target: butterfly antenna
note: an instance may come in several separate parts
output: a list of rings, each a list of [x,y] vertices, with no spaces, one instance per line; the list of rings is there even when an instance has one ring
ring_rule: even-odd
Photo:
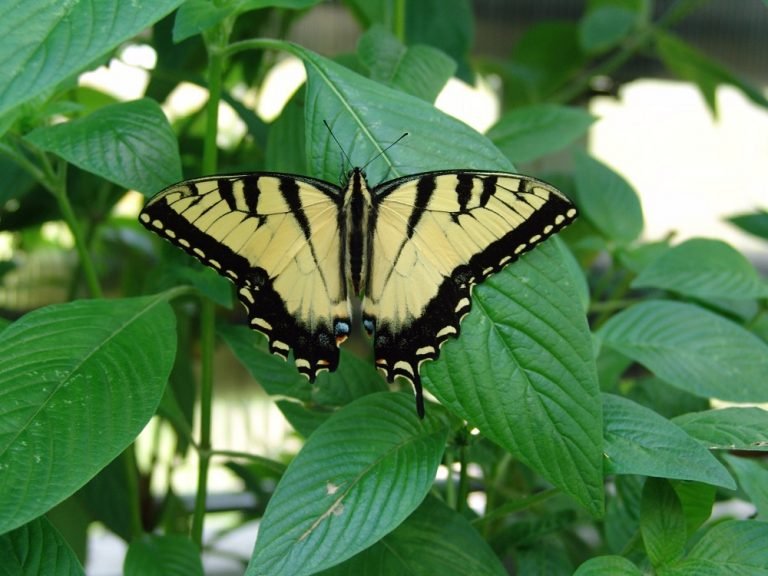
[[[381,151],[375,156],[368,161],[365,165],[360,168],[363,170],[370,164],[381,156],[385,154],[389,149],[393,147],[410,134],[405,132],[398,138]]]
[[[337,145],[342,155],[344,160],[348,166],[352,165],[351,161],[338,139],[336,137],[327,121],[323,119],[323,123],[328,130],[330,135]],[[347,172],[344,165],[342,165],[341,178],[339,179],[343,180]]]

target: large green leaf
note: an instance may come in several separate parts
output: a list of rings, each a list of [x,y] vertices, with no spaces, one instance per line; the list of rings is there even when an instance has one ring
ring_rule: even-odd
[[[424,365],[425,384],[442,400],[518,456],[525,453],[529,464],[596,513],[602,507],[602,485],[600,456],[600,409],[589,334],[574,282],[555,247],[545,246],[525,257],[492,280],[495,286],[462,325],[462,338],[444,345],[443,360]],[[367,168],[371,181],[428,170],[474,166],[489,169],[510,169],[509,163],[486,138],[419,99],[382,86],[301,48],[290,48],[304,59],[308,74],[307,101],[307,140],[312,174],[331,179],[338,175],[342,156],[321,120],[327,119],[340,142],[349,147],[347,152],[353,162],[363,162],[381,152],[385,144],[395,140],[406,126],[412,135],[387,151]],[[487,372],[488,359],[493,357],[484,344],[496,341],[493,352],[503,354],[504,371]],[[503,405],[477,401],[479,388],[494,398],[504,397]],[[548,434],[542,434],[539,425],[557,423]],[[553,402],[548,398],[554,387],[560,391]],[[455,357],[465,358],[462,367],[450,359]],[[562,434],[575,434],[574,439],[564,442]],[[516,435],[526,413],[524,432]],[[528,398],[533,381],[538,393]],[[557,418],[546,415],[549,409],[557,410]],[[526,396],[521,407],[514,400]],[[482,288],[475,291],[477,302]],[[521,332],[513,334],[512,325]],[[465,377],[455,376],[458,369]]]
[[[26,0],[22,2],[4,2],[0,8],[0,57],[5,74],[0,82],[0,113],[49,89],[63,80],[85,69],[96,60],[162,18],[181,4],[183,0],[135,0],[128,2],[117,0],[85,0],[65,2],[51,2],[47,0]]]
[[[126,188],[138,190],[148,196],[156,193],[166,186],[180,180],[182,176],[181,165],[176,137],[162,110],[154,100],[143,99],[135,101],[120,103],[104,107],[81,119],[36,129],[25,137],[29,142],[46,151],[54,153],[84,170],[91,172]]]
[[[0,531],[12,529],[43,513],[78,489],[127,447],[145,426],[157,408],[173,363],[176,344],[174,317],[165,295],[131,299],[78,301],[46,307],[27,314],[0,333],[0,464]]]
[[[138,539],[133,540],[130,544],[124,560],[124,576],[202,576],[204,573],[199,551],[193,542],[186,536],[172,535],[145,535]]]
[[[605,467],[607,473],[624,474],[636,474],[664,478],[699,481],[731,489],[735,488],[735,483],[723,466],[700,444],[675,425],[651,410],[620,396],[603,394],[604,409]]]
[[[397,528],[368,549],[337,566],[322,572],[317,576],[356,576],[363,574],[370,576],[388,576],[398,574],[407,574],[411,576],[467,576],[503,576],[507,573],[492,549],[465,517],[450,508],[433,496],[428,496],[417,510]]]
[[[742,299],[760,298],[768,296],[768,283],[761,279],[752,264],[739,252],[723,241],[711,239],[695,238],[684,242],[667,251],[643,270],[632,282],[632,287],[637,288],[656,287],[695,297],[706,298]]]
[[[686,414],[676,417],[673,421],[690,435],[699,440],[710,449],[729,450],[755,450],[768,451],[768,411],[754,407],[733,407]]]
[[[667,576],[764,576],[768,575],[768,523],[750,520],[746,521],[731,520],[720,523],[714,526],[699,539],[690,551],[685,559],[674,566],[666,567],[663,573]]]
[[[0,576],[23,576],[44,575],[67,576],[84,576],[85,573],[75,554],[64,539],[45,517],[39,517],[26,524],[0,536]]]
[[[695,305],[686,303],[650,300],[634,305],[611,318],[598,332],[604,344],[639,362],[668,383],[696,395],[737,402],[768,402],[768,389],[765,385],[765,376],[768,372],[768,345],[740,326]]]
[[[463,324],[460,339],[444,343],[440,361],[425,364],[422,370],[425,383],[441,402],[578,501],[594,513],[602,509],[602,470],[601,405],[591,342],[585,318],[577,297],[574,283],[565,269],[554,245],[540,246],[536,259],[526,257],[477,287],[473,293],[473,309]]]
[[[528,162],[562,149],[586,134],[595,117],[582,109],[551,104],[540,104],[515,109],[503,115],[494,126],[489,129],[487,135],[512,162]]]
[[[353,163],[361,165],[382,154],[365,169],[372,185],[389,178],[431,170],[465,168],[511,170],[511,164],[486,138],[458,120],[440,112],[429,103],[361,76],[338,64],[295,45],[284,45],[304,61],[308,76],[305,115],[309,168],[311,175],[337,182],[344,157],[323,122],[327,121]],[[407,132],[409,136],[383,154],[384,148]]]
[[[411,395],[385,392],[365,396],[342,409],[317,428],[283,475],[262,519],[256,544],[247,572],[248,576],[279,574],[307,575],[340,563],[371,545],[396,527],[418,507],[431,487],[442,455],[448,431],[442,411],[435,406],[430,409],[424,420],[418,420]]]
[[[620,175],[601,162],[583,152],[578,152],[575,157],[576,202],[584,217],[607,238],[621,244],[628,244],[638,238],[643,228],[643,216],[639,198],[628,182]]]

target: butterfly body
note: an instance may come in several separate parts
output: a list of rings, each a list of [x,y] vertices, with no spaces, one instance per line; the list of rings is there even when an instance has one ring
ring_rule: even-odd
[[[406,176],[370,188],[361,168],[351,170],[345,188],[308,177],[274,173],[252,173],[209,177],[186,181],[167,188],[149,201],[140,215],[141,222],[235,283],[240,299],[247,309],[250,326],[268,336],[271,352],[286,357],[292,349],[298,370],[312,381],[320,371],[337,369],[339,346],[352,331],[351,297],[361,296],[363,327],[372,336],[377,366],[391,382],[399,375],[410,381],[416,390],[419,414],[424,414],[419,369],[424,361],[438,358],[440,346],[448,337],[458,337],[461,319],[470,311],[472,287],[571,222],[576,216],[576,209],[557,189],[532,178],[507,173],[461,170],[432,172]]]

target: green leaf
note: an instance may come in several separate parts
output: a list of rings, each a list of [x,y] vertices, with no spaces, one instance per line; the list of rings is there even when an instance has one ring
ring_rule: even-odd
[[[687,537],[686,530],[686,523],[681,503],[675,491],[666,479],[647,478],[643,491],[640,520],[640,530],[647,554],[652,565],[657,569],[674,562],[682,556]]]
[[[731,454],[726,454],[722,456],[735,475],[739,485],[751,502],[757,509],[757,516],[761,521],[768,517],[768,470],[760,459],[754,458],[743,457]]]
[[[54,153],[82,169],[98,175],[125,188],[138,190],[148,196],[156,193],[166,186],[182,179],[181,164],[175,135],[161,109],[154,100],[145,99],[106,106],[81,119],[37,129],[26,135],[25,139],[40,149]]]
[[[369,71],[372,79],[406,92],[429,102],[433,102],[456,70],[456,62],[439,50],[430,46],[420,45],[405,47],[390,33],[382,27],[377,25],[366,32],[360,39],[357,50],[358,56]]]
[[[136,0],[131,2],[79,1],[52,3],[48,0],[26,0],[22,2],[5,3],[0,10],[0,37],[4,38],[0,46],[0,59],[8,75],[0,84],[0,114],[56,85],[63,80],[87,68],[93,62],[158,21],[181,4],[183,0]]]
[[[692,548],[685,559],[673,567],[665,568],[664,576],[732,576],[736,575],[751,576],[768,576],[768,548],[765,544],[768,539],[768,523],[750,520],[746,521],[731,520],[720,523],[712,527]]]
[[[124,561],[124,576],[200,576],[204,574],[199,550],[189,538],[178,535],[145,535],[139,539],[132,541],[129,546]]]
[[[444,576],[505,576],[507,573],[494,552],[467,519],[450,508],[433,496],[427,496],[423,503],[400,526],[369,548],[339,565],[322,572],[317,576],[356,576],[362,574],[369,576],[388,576],[396,574],[407,574],[415,576],[439,575]]]
[[[579,566],[579,568],[574,572],[574,576],[643,576],[644,573],[634,564],[622,556],[609,555],[591,558]]]
[[[673,421],[690,435],[699,440],[710,449],[723,450],[768,451],[768,412],[760,408],[744,407],[732,407],[687,414],[676,417]]]
[[[475,307],[462,326],[462,338],[445,344],[440,362],[426,363],[422,372],[426,386],[444,402],[505,447],[529,455],[527,462],[594,512],[600,511],[603,495],[600,456],[600,413],[590,337],[575,285],[556,248],[545,244],[475,290]],[[392,90],[299,47],[288,47],[304,60],[308,73],[307,102],[307,150],[312,150],[310,174],[331,180],[337,177],[342,160],[338,147],[331,139],[321,120],[328,119],[337,138],[344,144],[352,161],[361,163],[375,156],[407,128],[412,135],[385,153],[367,168],[370,181],[428,170],[455,168],[470,163],[479,168],[510,170],[510,163],[486,138],[419,99]],[[495,352],[502,351],[506,377],[497,378],[498,371],[488,373],[490,354],[478,352],[488,340],[496,343]],[[533,388],[539,392],[519,404],[514,402]],[[559,389],[554,406],[550,406],[550,387]],[[452,357],[472,358],[471,366],[456,361]],[[549,423],[549,434],[543,434],[538,426]],[[504,398],[502,407],[487,398]],[[510,326],[521,329],[521,333],[510,333]],[[478,397],[478,388],[491,396]],[[516,417],[526,415],[525,426]],[[548,410],[556,410],[557,417],[550,417]],[[486,302],[480,299],[486,288]],[[537,327],[532,334],[529,324]]]
[[[712,397],[735,402],[768,402],[768,389],[765,385],[765,376],[768,372],[768,345],[738,325],[693,304],[677,302],[650,300],[632,306],[608,320],[597,333],[604,344],[645,365],[650,371],[670,384],[702,397]]]
[[[504,114],[493,127],[489,129],[487,136],[513,162],[529,162],[562,149],[586,134],[595,117],[580,108],[562,106],[553,104],[541,104],[515,109]]]
[[[372,363],[360,359],[345,350],[341,350],[341,357],[337,371],[331,374],[326,372],[318,374],[316,381],[312,384],[298,372],[292,360],[288,362],[268,351],[265,338],[260,334],[244,326],[236,326],[220,324],[216,330],[236,356],[271,396],[287,396],[306,402],[327,406],[342,406],[361,396],[389,389],[384,380],[377,372]]]
[[[393,142],[407,130],[410,136],[384,153],[366,168],[369,181],[374,184],[389,178],[431,170],[467,168],[467,162],[479,169],[513,170],[510,163],[486,138],[459,121],[439,111],[427,102],[363,77],[340,65],[295,45],[285,46],[304,61],[308,77],[305,113],[307,144],[310,174],[331,181],[336,181],[343,163],[342,154],[323,123],[327,119],[335,136],[344,146],[352,162],[361,165],[381,153],[386,145]]]
[[[672,480],[671,483],[681,503],[686,522],[686,530],[689,537],[708,520],[712,514],[714,504],[718,489],[714,486],[705,483],[685,481]]]
[[[0,531],[12,529],[43,513],[78,489],[126,448],[146,425],[158,406],[174,359],[176,340],[174,317],[165,295],[131,299],[78,301],[46,307],[27,314],[0,333],[0,465]]]
[[[726,69],[674,35],[656,30],[656,47],[659,57],[667,68],[682,79],[696,84],[713,114],[717,115],[716,89],[721,84],[731,85],[738,89],[748,98],[761,107],[768,108],[768,101],[759,90],[738,78]]]
[[[699,298],[752,299],[768,296],[768,285],[759,276],[754,267],[747,258],[723,241],[703,238],[696,238],[684,242],[664,253],[641,272],[630,285],[634,288],[645,288],[652,287],[664,289]]]
[[[474,40],[475,20],[470,0],[419,0],[419,2],[405,2],[405,34],[408,46],[423,45],[433,46],[451,57],[458,64],[457,76],[470,83],[474,77],[468,60]]]
[[[178,43],[210,28],[222,21],[228,16],[234,13],[236,9],[236,3],[230,2],[221,7],[209,0],[186,0],[179,8],[175,17],[173,31],[173,42]]]
[[[573,280],[558,255],[556,247],[548,243],[537,249],[536,259],[525,257],[474,289],[472,310],[462,325],[460,339],[445,342],[439,361],[424,364],[422,374],[425,384],[446,407],[478,428],[486,436],[502,446],[595,514],[602,510],[601,416],[599,394],[591,340]]]
[[[620,175],[604,164],[583,152],[578,152],[575,157],[576,203],[584,217],[607,238],[621,244],[628,244],[637,239],[643,228],[643,216],[639,198],[629,183]]]
[[[543,102],[550,98],[581,70],[587,59],[580,47],[577,24],[572,22],[547,21],[529,27],[524,31],[522,36],[514,47],[510,61],[504,71],[505,88],[504,93],[506,108]]]
[[[768,211],[760,210],[753,213],[737,215],[728,218],[728,221],[749,233],[763,239],[768,240]]]
[[[423,500],[432,485],[443,451],[448,431],[440,409],[431,406],[424,420],[418,420],[411,395],[385,392],[363,397],[334,414],[314,432],[283,475],[265,512],[247,575],[290,574],[297,576],[311,574],[339,563],[368,547],[403,522]]]
[[[1,576],[30,575],[84,576],[85,572],[76,556],[64,539],[45,517],[39,517],[24,525],[4,534],[0,535],[0,557],[2,561],[0,568]]]
[[[304,122],[305,88],[302,87],[291,97],[284,107],[279,117],[270,125],[265,154],[265,164],[272,171],[297,174],[308,174],[305,146],[306,140]]]
[[[579,23],[579,40],[581,48],[588,54],[598,54],[606,51],[616,46],[629,36],[638,23],[638,15],[634,12],[620,6],[606,5],[589,11]]]
[[[733,480],[723,466],[706,449],[675,425],[652,411],[624,398],[609,394],[603,394],[604,417],[605,459],[606,473],[623,474],[638,474],[655,477],[699,481],[731,489],[735,487]]]

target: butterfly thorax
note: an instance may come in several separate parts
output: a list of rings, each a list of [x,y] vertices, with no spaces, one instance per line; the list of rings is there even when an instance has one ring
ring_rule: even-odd
[[[344,191],[343,206],[341,217],[343,221],[342,228],[343,232],[342,236],[346,246],[342,248],[342,256],[344,260],[344,267],[349,290],[359,296],[365,288],[366,275],[369,253],[369,227],[373,202],[363,171],[359,168],[355,168],[350,172],[348,183]]]

